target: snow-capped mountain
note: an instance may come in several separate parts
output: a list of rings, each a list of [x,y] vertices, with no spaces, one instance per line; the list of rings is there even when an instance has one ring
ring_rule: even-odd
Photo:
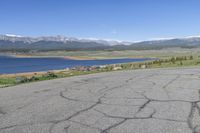
[[[30,37],[21,36],[17,35],[7,34],[5,35],[0,35],[0,50],[24,50],[88,50],[92,49],[94,50],[98,49],[103,50],[112,46],[113,45],[123,45],[122,42],[116,41],[112,41],[96,39],[86,39],[70,37],[60,36],[50,36]]]
[[[193,36],[181,38],[161,38],[153,40],[148,41],[132,42],[115,41],[111,40],[106,40],[91,38],[86,39],[82,38],[78,38],[61,36],[50,36],[32,37],[28,37],[17,35],[9,34],[5,34],[7,35],[0,35],[0,50],[2,51],[7,50],[5,51],[14,50],[131,50],[154,49],[158,49],[176,47],[189,48],[200,47],[200,36]]]
[[[118,45],[123,43],[124,42],[118,41],[108,40],[104,40],[92,38],[85,39],[83,38],[68,37],[57,35],[59,36],[48,36],[32,37],[26,37],[18,35],[10,34],[6,34],[4,35],[0,35],[0,40],[16,42],[19,41],[26,43],[34,43],[40,41],[50,41],[61,42],[65,43],[73,41],[82,42],[93,42],[106,45]]]

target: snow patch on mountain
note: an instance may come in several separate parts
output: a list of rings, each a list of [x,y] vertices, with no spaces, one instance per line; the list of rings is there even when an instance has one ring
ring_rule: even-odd
[[[22,37],[24,36],[12,34],[5,34],[5,36],[10,37]]]

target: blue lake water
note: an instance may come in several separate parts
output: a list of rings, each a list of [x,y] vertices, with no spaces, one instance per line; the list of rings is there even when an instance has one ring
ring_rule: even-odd
[[[6,56],[0,56],[0,74],[10,74],[14,73],[31,72],[45,71],[52,70],[57,70],[61,69],[70,68],[77,66],[89,66],[100,65],[115,64],[133,62],[139,62],[147,60],[151,60],[148,58],[135,58],[131,59],[129,58],[117,59],[113,59],[95,60],[75,60],[60,58],[18,58]]]

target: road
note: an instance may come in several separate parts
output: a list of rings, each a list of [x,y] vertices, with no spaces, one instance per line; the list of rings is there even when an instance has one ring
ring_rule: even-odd
[[[0,89],[0,133],[200,133],[200,68],[183,68],[179,69],[171,68],[169,69],[156,69],[144,70],[122,71],[96,74],[73,77],[33,83],[25,84],[7,88]]]

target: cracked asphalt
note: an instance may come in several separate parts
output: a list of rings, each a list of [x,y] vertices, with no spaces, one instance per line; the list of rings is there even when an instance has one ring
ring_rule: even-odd
[[[0,89],[0,133],[200,133],[200,68],[182,68],[178,69],[173,68],[169,69],[158,69],[144,70],[122,71],[87,75],[61,79],[25,84],[7,88]]]

